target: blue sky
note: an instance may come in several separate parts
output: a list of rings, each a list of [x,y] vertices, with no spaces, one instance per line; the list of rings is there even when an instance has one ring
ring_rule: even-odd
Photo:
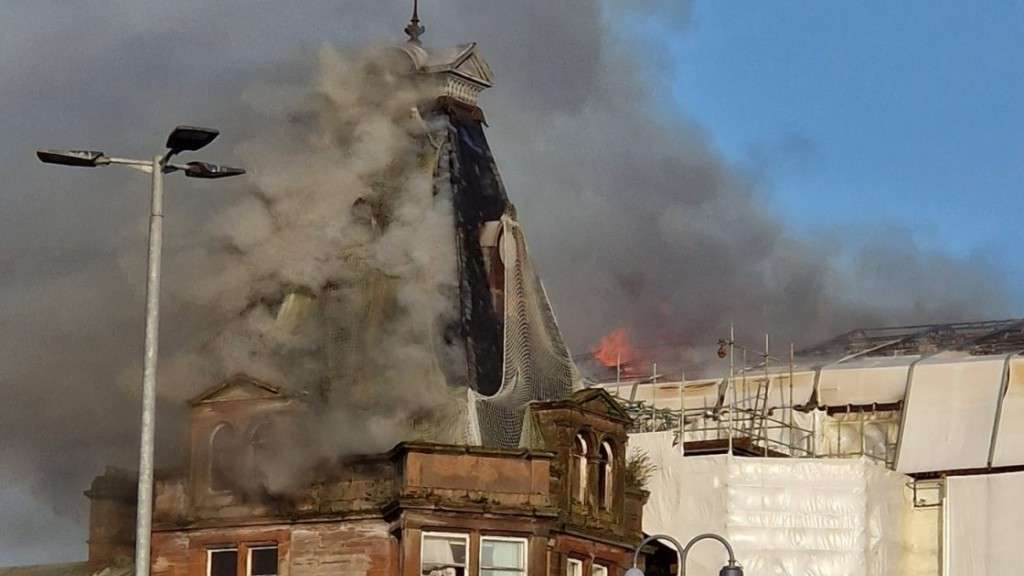
[[[670,86],[659,105],[678,108],[704,128],[716,148],[732,161],[763,177],[769,204],[800,231],[840,230],[851,235],[884,233],[892,227],[905,227],[920,247],[962,255],[994,258],[1004,266],[1016,292],[1024,292],[1024,268],[1014,250],[1024,238],[1019,224],[1024,198],[1024,0],[973,4],[940,0],[831,2],[809,1],[735,2],[700,0],[686,29],[674,28],[670,21],[651,18],[621,23],[627,34],[644,40],[667,70]]]

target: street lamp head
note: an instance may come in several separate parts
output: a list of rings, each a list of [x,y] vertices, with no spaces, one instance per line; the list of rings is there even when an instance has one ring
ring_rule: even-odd
[[[656,534],[645,537],[637,547],[634,554],[633,567],[628,570],[624,576],[644,576],[643,572],[636,566],[641,551],[644,545],[653,541],[664,540],[673,544],[678,555],[680,576],[685,576],[687,555],[694,544],[705,539],[715,539],[725,547],[728,554],[728,563],[720,569],[719,576],[743,576],[743,569],[736,561],[732,546],[725,538],[717,534],[705,533],[694,537],[684,546],[671,536],[666,534]],[[732,342],[720,341],[720,345],[725,344],[732,344]]]
[[[70,166],[87,167],[93,167],[108,164],[110,159],[103,153],[98,151],[84,150],[65,150],[44,149],[37,150],[36,154],[40,161],[46,163]]]
[[[195,178],[216,179],[242,175],[246,172],[244,169],[218,165],[205,162],[194,161],[187,163],[184,171],[186,176]]]
[[[730,564],[723,567],[719,572],[719,576],[743,576],[743,572],[742,567],[737,564]]]
[[[183,151],[195,151],[204,147],[213,141],[219,134],[218,130],[209,128],[186,126],[177,126],[168,137],[166,144],[167,148],[175,153]]]

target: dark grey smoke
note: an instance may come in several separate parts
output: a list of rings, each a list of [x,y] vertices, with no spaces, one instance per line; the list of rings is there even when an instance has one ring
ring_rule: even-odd
[[[398,38],[407,17],[406,1],[307,0],[301,3],[181,0],[174,2],[7,2],[0,4],[0,173],[0,330],[0,383],[5,395],[0,410],[0,565],[77,558],[84,555],[85,501],[80,492],[105,463],[131,466],[136,449],[137,385],[140,369],[146,180],[123,171],[58,169],[38,165],[31,154],[36,146],[103,147],[114,153],[147,155],[175,123],[220,125],[225,136],[202,156],[237,163],[233,145],[261,135],[261,118],[245,111],[242,95],[255,83],[301,83],[322,40],[349,46]],[[479,40],[498,77],[498,85],[483,100],[496,153],[562,325],[575,351],[582,352],[613,326],[627,325],[650,340],[676,340],[696,346],[715,341],[731,320],[751,339],[764,330],[805,343],[855,325],[1006,316],[1010,302],[992,264],[918,251],[904,232],[872,229],[854,248],[844,233],[828,239],[795,237],[765,202],[755,175],[726,164],[685,116],[659,108],[650,97],[661,88],[644,51],[609,27],[623,9],[666,20],[683,33],[689,21],[689,3],[681,0],[616,0],[601,10],[595,1],[453,0],[423,3],[428,42],[440,44]],[[177,179],[168,181],[167,254],[187,250],[212,216],[243,197],[245,183],[196,183]],[[175,296],[193,281],[191,270],[167,258],[162,351],[174,355],[204,325],[202,313]],[[174,462],[176,405],[166,404],[160,418],[163,462]],[[186,396],[211,384],[199,378],[173,395]]]

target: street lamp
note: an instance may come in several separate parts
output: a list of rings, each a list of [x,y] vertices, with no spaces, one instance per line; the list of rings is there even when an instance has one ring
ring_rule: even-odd
[[[686,576],[686,558],[693,545],[704,539],[713,539],[719,541],[726,548],[729,558],[728,563],[720,569],[719,576],[743,576],[743,569],[736,561],[733,549],[729,543],[724,537],[711,533],[705,533],[694,537],[684,547],[672,536],[661,534],[648,536],[637,546],[634,556],[633,567],[626,571],[625,576],[644,576],[644,572],[637,567],[638,557],[643,546],[652,541],[659,540],[667,540],[675,546],[679,563],[679,576]]]
[[[92,167],[112,165],[123,165],[152,175],[146,303],[144,366],[142,384],[142,408],[136,531],[135,572],[136,576],[149,576],[152,507],[156,372],[157,363],[163,208],[163,174],[181,171],[188,177],[214,179],[244,174],[245,170],[200,162],[190,162],[186,164],[172,164],[171,158],[181,152],[199,150],[214,140],[220,133],[214,129],[185,126],[179,126],[172,131],[166,142],[167,151],[148,160],[140,160],[112,157],[98,151],[86,150],[37,150],[37,157],[44,163],[78,167]]]

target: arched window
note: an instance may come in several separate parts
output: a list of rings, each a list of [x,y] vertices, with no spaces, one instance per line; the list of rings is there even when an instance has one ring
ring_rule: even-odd
[[[571,458],[571,486],[573,499],[577,502],[582,503],[586,503],[587,482],[587,470],[588,466],[587,462],[588,446],[586,439],[582,433],[575,435]]]
[[[274,425],[269,422],[263,422],[253,427],[249,436],[250,453],[249,470],[251,474],[251,481],[257,486],[265,488],[268,480],[267,470],[273,458],[274,436]]]
[[[237,449],[237,436],[233,427],[228,424],[221,424],[212,433],[210,441],[210,489],[215,492],[230,491],[233,487],[233,480]]]
[[[614,496],[614,451],[610,442],[604,440],[600,446],[598,461],[597,481],[598,485],[598,501],[599,505],[602,510],[611,510]]]

